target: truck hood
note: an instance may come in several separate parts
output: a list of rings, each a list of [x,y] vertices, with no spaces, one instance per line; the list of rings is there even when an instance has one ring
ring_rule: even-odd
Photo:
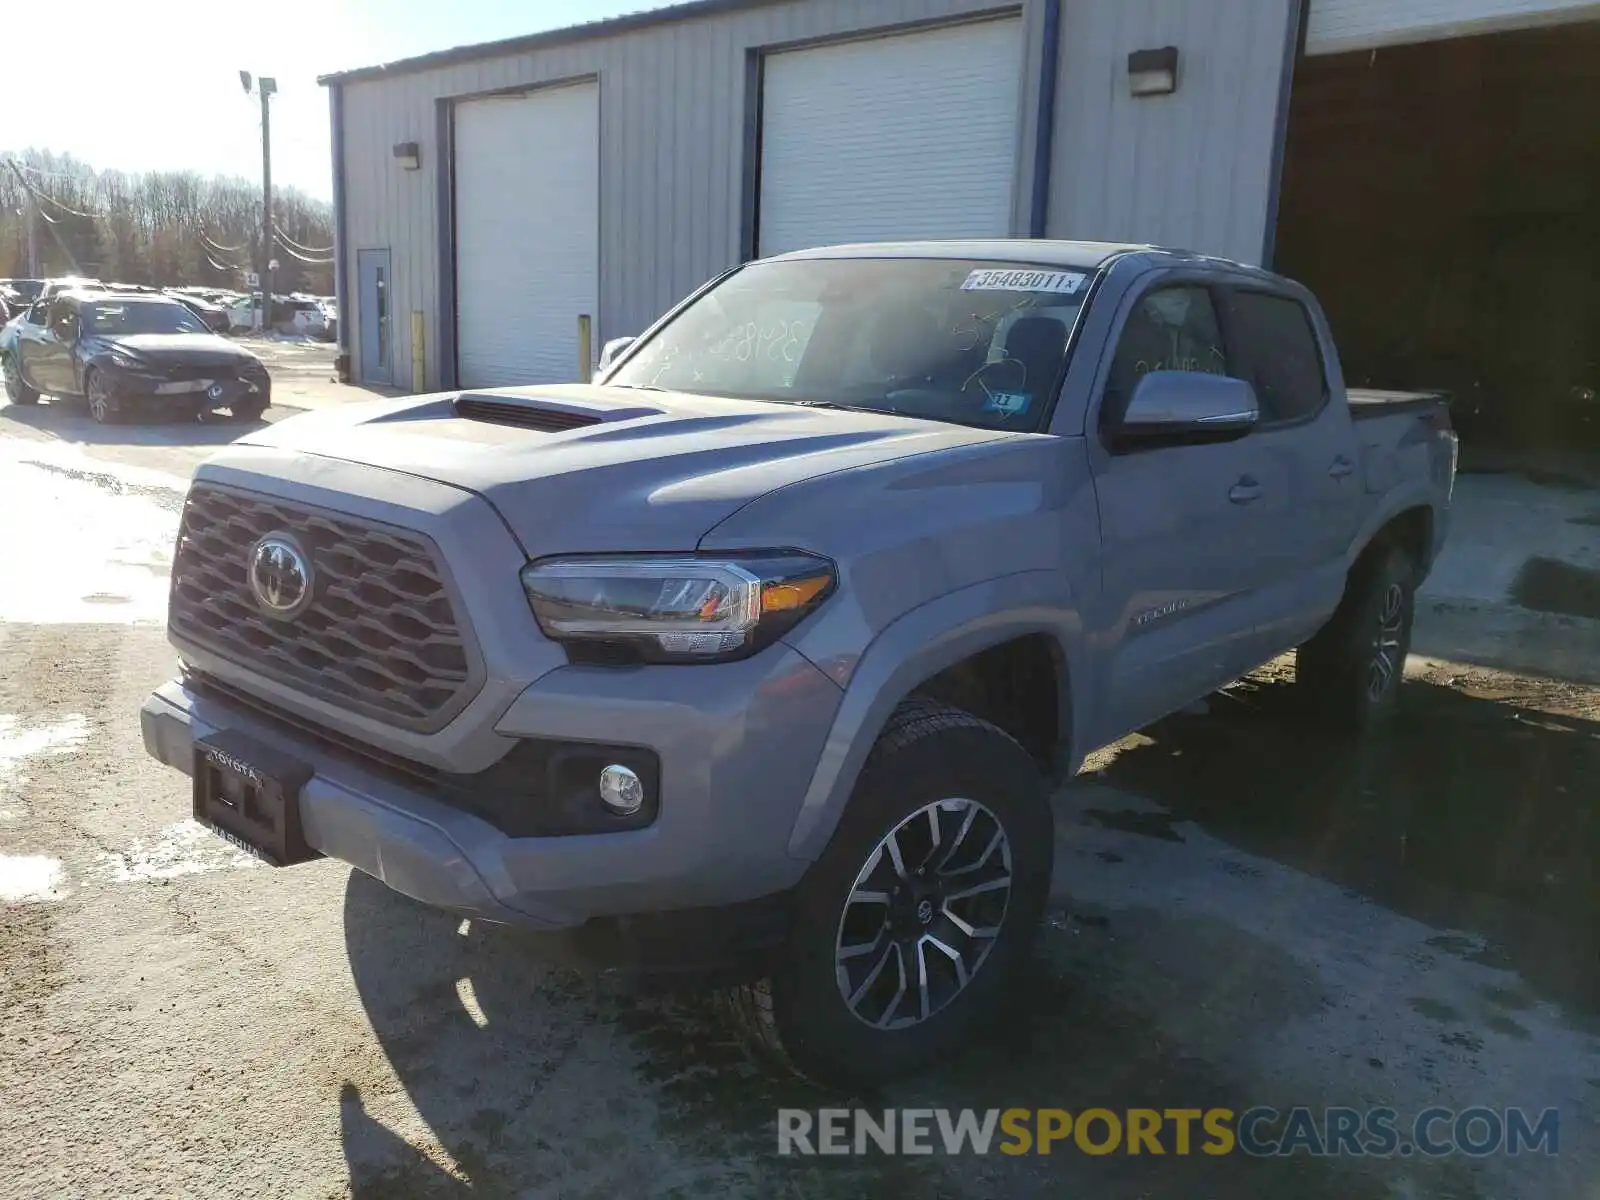
[[[842,470],[1010,439],[1017,435],[898,416],[592,385],[566,385],[536,388],[508,388],[340,406],[279,421],[241,439],[241,444],[271,447],[376,467],[449,484],[484,497],[496,508],[531,557],[570,552],[692,549],[705,533],[751,500],[792,483]]]

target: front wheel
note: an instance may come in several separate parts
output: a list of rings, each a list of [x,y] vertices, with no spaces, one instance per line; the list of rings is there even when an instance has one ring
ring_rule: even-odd
[[[108,381],[100,370],[90,370],[85,380],[85,387],[89,412],[92,418],[99,424],[114,424],[122,421],[123,413],[120,401],[115,395]]]
[[[24,406],[35,405],[39,402],[40,394],[37,390],[30,387],[24,382],[14,355],[7,355],[0,362],[0,371],[3,375],[6,394],[11,403]]]
[[[1052,862],[1052,822],[1046,786],[1033,760],[999,728],[955,708],[916,699],[899,708],[875,746],[833,839],[798,889],[792,938],[771,978],[729,994],[731,1009],[762,1052],[812,1080],[831,1085],[862,1088],[902,1075],[956,1051],[1001,998],[1025,961],[1048,896]]]
[[[1409,555],[1392,546],[1365,557],[1352,572],[1343,601],[1323,630],[1296,651],[1296,680],[1317,714],[1344,728],[1357,731],[1392,718],[1397,710],[1406,659],[1410,648],[1415,608],[1416,568]]]

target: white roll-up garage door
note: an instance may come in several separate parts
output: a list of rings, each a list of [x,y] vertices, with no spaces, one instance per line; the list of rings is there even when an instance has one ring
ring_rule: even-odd
[[[763,255],[836,242],[955,237],[1002,237],[1010,234],[1017,158],[1020,81],[1024,73],[1021,21],[1008,19],[776,53],[764,60],[759,238]]]
[[[455,202],[458,364],[462,387],[571,381],[578,377],[578,315],[596,315],[598,299],[599,207],[598,87],[587,83],[511,97],[463,101],[455,111]]]
[[[1311,0],[1305,40],[1308,54],[1329,54],[1580,20],[1600,15],[1600,4],[1593,0]]]

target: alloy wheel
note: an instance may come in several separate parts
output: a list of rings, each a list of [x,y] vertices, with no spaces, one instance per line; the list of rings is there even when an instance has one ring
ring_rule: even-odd
[[[98,374],[90,376],[88,391],[88,401],[91,414],[94,420],[101,423],[106,422],[110,412],[109,399],[107,395],[104,382]]]
[[[836,935],[835,966],[839,992],[855,1018],[881,1030],[901,1029],[920,1024],[945,1007],[966,989],[991,953],[1004,923],[1012,888],[1012,853],[1007,833],[994,813],[982,803],[962,797],[930,802],[904,818],[872,850],[851,887]]]
[[[1367,692],[1369,700],[1375,702],[1380,700],[1393,684],[1402,667],[1400,650],[1404,626],[1405,598],[1404,588],[1398,583],[1391,583],[1385,591],[1379,617],[1379,628],[1373,642],[1373,651],[1367,674]]]

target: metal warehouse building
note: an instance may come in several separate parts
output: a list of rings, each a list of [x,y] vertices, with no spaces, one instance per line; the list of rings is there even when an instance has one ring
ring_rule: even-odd
[[[1574,359],[1556,374],[1579,381],[1600,317],[1593,290],[1600,211],[1600,41],[1586,0],[809,0],[701,0],[676,7],[324,77],[331,96],[342,335],[355,381],[437,388],[572,379],[579,373],[580,317],[590,319],[593,353],[605,338],[637,332],[693,287],[740,260],[802,246],[850,240],[1003,235],[1148,241],[1276,264],[1324,292],[1348,354],[1398,386],[1463,365],[1494,320],[1471,302],[1524,263],[1559,271],[1569,337],[1546,327],[1534,356]]]

